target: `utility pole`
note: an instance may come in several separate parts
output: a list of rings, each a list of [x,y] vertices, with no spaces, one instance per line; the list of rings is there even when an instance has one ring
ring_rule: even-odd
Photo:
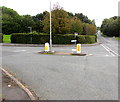
[[[51,0],[50,1],[50,51],[52,51],[52,28],[51,15]]]

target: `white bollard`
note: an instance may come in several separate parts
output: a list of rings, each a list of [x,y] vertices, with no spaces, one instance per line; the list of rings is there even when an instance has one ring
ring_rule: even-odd
[[[49,43],[45,43],[45,51],[48,51],[46,52],[50,51],[49,47]]]
[[[81,44],[77,44],[77,53],[81,53]]]

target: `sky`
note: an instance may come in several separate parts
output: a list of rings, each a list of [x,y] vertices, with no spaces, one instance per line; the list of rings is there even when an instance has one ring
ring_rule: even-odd
[[[88,18],[92,20],[94,19],[96,23],[97,26],[101,26],[102,22],[105,18],[109,18],[114,16],[118,16],[118,3],[120,0],[51,0],[51,6],[53,7],[54,4],[59,3],[62,8],[63,6],[63,9],[69,12],[76,13],[82,13],[87,16],[88,16]],[[50,6],[50,0],[0,0],[0,6],[5,6],[9,8],[13,9],[19,13],[20,15],[24,15],[29,14],[32,16],[33,16],[39,13],[43,13],[45,11],[51,11],[49,10]]]

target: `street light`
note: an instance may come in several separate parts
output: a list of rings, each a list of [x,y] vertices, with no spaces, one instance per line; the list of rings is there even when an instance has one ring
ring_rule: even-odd
[[[27,27],[30,29],[30,33],[32,33],[32,27]],[[32,36],[31,34],[30,41],[31,39],[31,45],[32,43]]]
[[[77,43],[77,39],[78,33],[76,32],[74,33],[76,41],[75,44]]]
[[[32,33],[32,27],[27,27],[30,29],[30,33]]]
[[[52,51],[52,28],[51,15],[51,0],[50,1],[50,51]]]

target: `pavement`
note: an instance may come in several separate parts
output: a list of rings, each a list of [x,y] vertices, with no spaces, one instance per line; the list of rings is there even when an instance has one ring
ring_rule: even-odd
[[[21,47],[45,47],[45,44],[23,44],[9,43],[0,43],[0,46],[8,46]],[[77,45],[74,44],[64,44],[66,45],[62,44],[52,44],[52,47],[73,47]],[[88,44],[83,44],[81,45],[88,46],[95,46],[101,44],[97,42],[98,43]]]
[[[39,51],[43,51],[45,47],[41,46],[34,46],[30,47],[22,46],[3,46],[2,49],[2,57],[3,55],[2,61],[3,67],[7,70],[9,70],[16,74],[16,76],[22,80],[26,84],[38,95],[39,99],[44,100],[117,100],[118,98],[118,55],[119,57],[118,50],[118,46],[117,42],[113,39],[105,38],[98,35],[99,44],[87,45],[82,45],[82,52],[90,56],[75,56],[53,55],[42,55],[38,54]],[[72,52],[72,48],[73,49],[77,47],[74,45],[67,45],[63,46],[59,46],[53,47],[53,50],[63,52]]]
[[[2,100],[31,100],[27,93],[22,89],[18,86],[19,85],[15,83],[17,82],[15,82],[7,75],[3,72],[2,73]]]

